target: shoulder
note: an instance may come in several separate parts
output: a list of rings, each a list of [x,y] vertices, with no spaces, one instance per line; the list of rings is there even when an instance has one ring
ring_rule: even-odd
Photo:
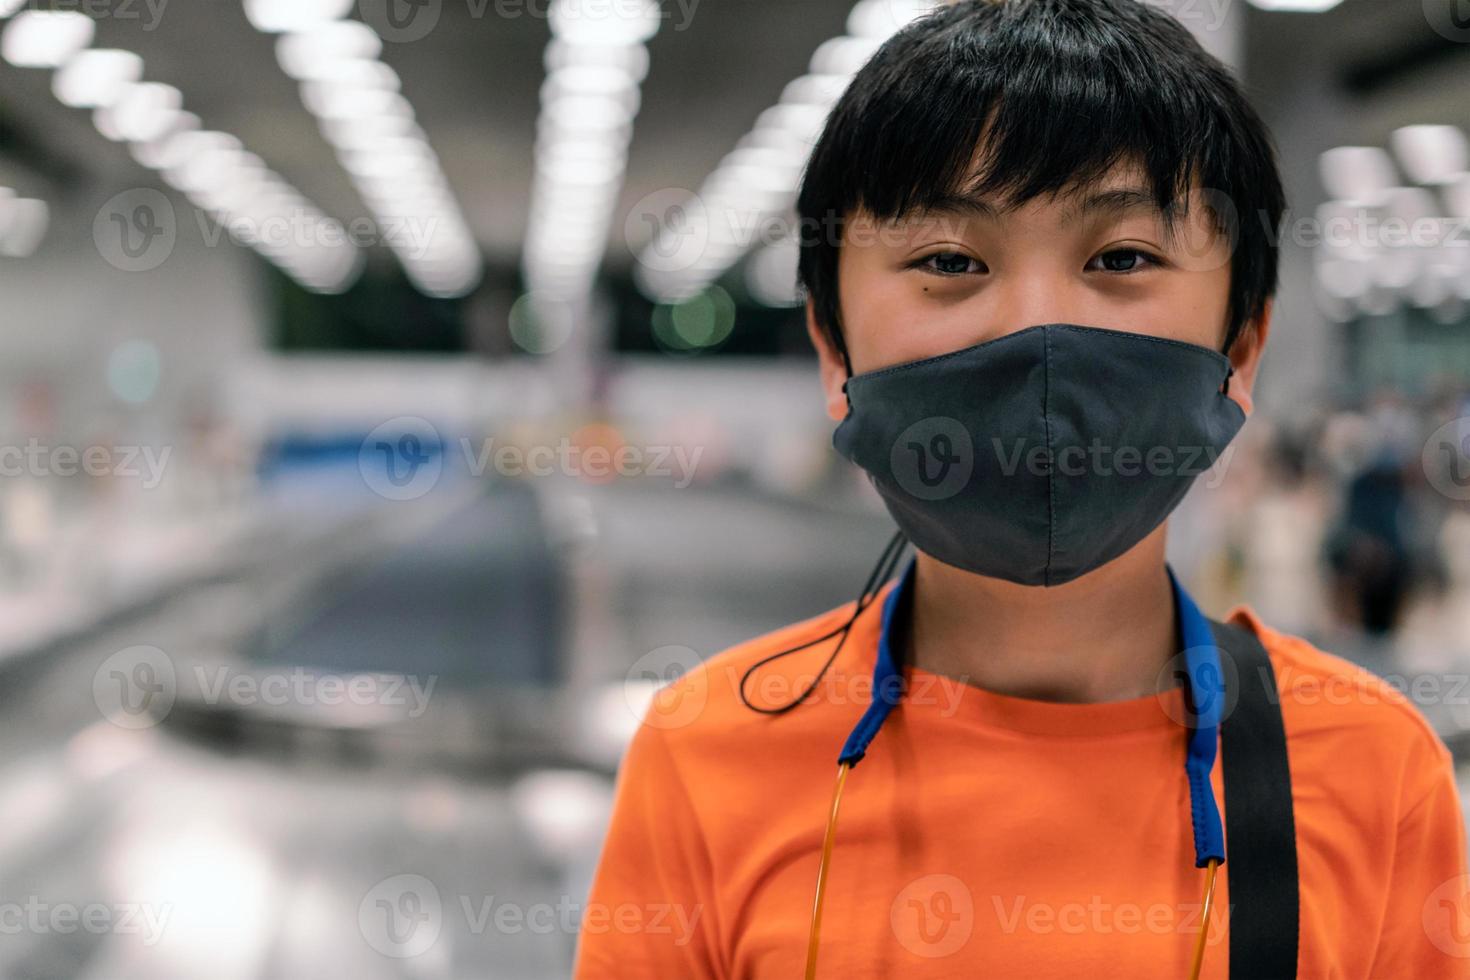
[[[1277,630],[1265,624],[1248,605],[1236,605],[1226,617],[1226,621],[1253,631],[1269,654],[1280,699],[1294,782],[1332,782],[1336,788],[1356,786],[1356,793],[1399,802],[1406,808],[1429,792],[1453,762],[1448,748],[1413,701],[1395,684],[1350,661],[1320,649],[1304,639]]]
[[[852,601],[758,636],[717,653],[657,691],[644,714],[634,741],[634,750],[650,742],[688,778],[698,769],[702,783],[719,772],[732,778],[752,772],[751,759],[768,761],[776,754],[791,761],[810,752],[834,762],[843,737],[866,706],[881,597],[891,583],[859,612]]]

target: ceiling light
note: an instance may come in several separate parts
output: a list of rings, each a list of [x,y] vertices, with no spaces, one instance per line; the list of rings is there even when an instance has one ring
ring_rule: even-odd
[[[1396,157],[1406,173],[1413,181],[1423,184],[1444,184],[1453,180],[1466,169],[1470,161],[1465,134],[1454,125],[1410,125],[1395,130],[1391,137],[1391,144]]]
[[[259,31],[272,33],[309,30],[342,19],[353,7],[353,0],[245,0],[245,12],[252,25]]]
[[[98,110],[98,116],[105,120],[106,127],[121,139],[133,142],[148,142],[170,131],[182,105],[182,96],[178,89],[161,83],[142,83],[129,86],[120,98],[107,107]],[[99,120],[98,129],[104,129],[104,123]]]
[[[1331,197],[1346,201],[1371,204],[1379,201],[1386,190],[1398,183],[1394,166],[1387,153],[1382,148],[1362,146],[1347,146],[1330,149],[1318,158],[1323,183]]]
[[[55,72],[52,87],[56,98],[64,104],[76,108],[94,108],[109,105],[120,97],[127,87],[141,78],[143,70],[142,58],[131,52],[113,49],[89,49],[79,53]]]
[[[1250,0],[1251,4],[1260,9],[1268,11],[1279,12],[1320,13],[1337,7],[1343,0]]]
[[[360,59],[376,59],[381,52],[382,43],[377,34],[363,22],[352,20],[338,20],[325,23],[309,30],[284,34],[277,41],[276,49],[277,59],[286,74],[297,80],[306,80],[318,77],[338,61]]]
[[[9,188],[0,188],[0,256],[11,258],[23,258],[34,254],[45,235],[49,224],[49,208],[43,201],[27,198],[17,198]]]
[[[640,44],[655,35],[659,27],[661,12],[656,0],[642,0],[634,10],[631,4],[588,4],[573,0],[553,0],[549,13],[550,26],[554,37],[578,46],[626,46]]]
[[[17,67],[55,68],[60,66],[91,43],[95,29],[94,23],[90,17],[75,11],[57,11],[27,10],[16,15],[9,21],[0,40],[0,56]]]

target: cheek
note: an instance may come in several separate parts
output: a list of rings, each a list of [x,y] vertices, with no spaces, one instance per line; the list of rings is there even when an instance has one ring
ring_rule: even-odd
[[[1153,315],[1158,321],[1153,332],[1163,335],[1173,335],[1190,342],[1219,349],[1224,341],[1230,282],[1230,271],[1228,263],[1223,269],[1189,272],[1179,276],[1176,286],[1160,297],[1158,308]]]
[[[839,292],[844,325],[844,335],[856,374],[947,352],[975,342],[977,323],[973,307],[966,309],[963,304],[941,302],[942,284],[930,283],[924,275],[910,270],[896,270],[877,262],[870,262],[859,252],[849,260],[845,258],[839,265]]]

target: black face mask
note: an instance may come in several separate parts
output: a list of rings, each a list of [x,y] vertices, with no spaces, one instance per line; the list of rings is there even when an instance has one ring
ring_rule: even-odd
[[[1044,324],[946,354],[857,375],[845,384],[850,412],[834,433],[834,448],[868,473],[900,529],[916,548],[951,566],[1027,585],[1056,586],[1072,580],[1127,552],[1167,518],[1196,478],[1219,459],[1247,418],[1226,392],[1233,369],[1227,357],[1214,349],[1171,339],[1070,324]]]

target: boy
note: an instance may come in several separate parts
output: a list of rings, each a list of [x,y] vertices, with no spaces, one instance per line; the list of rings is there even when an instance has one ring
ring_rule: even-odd
[[[908,26],[877,51],[836,104],[803,178],[801,277],[837,449],[867,472],[915,553],[900,579],[853,603],[719,654],[660,694],[630,746],[579,943],[578,978],[999,977],[1470,978],[1464,830],[1449,753],[1415,709],[1379,680],[1236,607],[1222,627],[1203,618],[1165,563],[1165,520],[1196,475],[1220,458],[1249,413],[1277,281],[1274,235],[1286,207],[1269,137],[1233,79],[1176,21],[1141,0],[962,0]]]

